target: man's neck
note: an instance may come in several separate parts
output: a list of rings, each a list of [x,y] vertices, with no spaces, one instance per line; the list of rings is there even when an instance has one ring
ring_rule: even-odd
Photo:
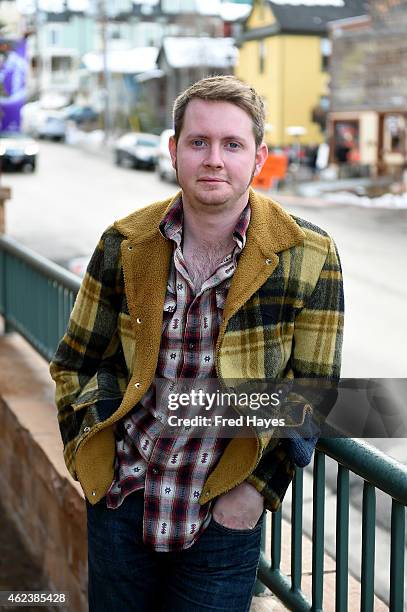
[[[184,201],[183,206],[183,238],[196,245],[205,245],[223,242],[229,242],[232,240],[233,232],[240,216],[247,203],[243,203],[235,209],[218,210],[208,207],[199,211],[189,206]]]

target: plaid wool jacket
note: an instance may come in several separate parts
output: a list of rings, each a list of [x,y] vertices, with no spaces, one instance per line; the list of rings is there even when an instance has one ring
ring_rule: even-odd
[[[94,505],[105,495],[114,477],[115,449],[114,425],[136,405],[148,389],[155,374],[160,345],[164,303],[172,246],[159,232],[159,224],[174,199],[168,199],[139,210],[116,222],[104,232],[90,262],[75,303],[66,332],[49,367],[56,386],[56,400],[66,466],[74,479],[79,480],[88,501]],[[308,222],[290,215],[275,202],[250,190],[251,219],[247,234],[247,242],[241,255],[228,293],[216,348],[216,370],[220,380],[318,378],[334,380],[339,379],[343,325],[343,293],[341,267],[334,242],[324,231]],[[206,481],[199,502],[203,504],[247,480],[263,494],[267,509],[277,510],[294,473],[294,461],[287,448],[271,430],[266,433],[231,440],[217,465]],[[306,399],[299,396],[294,401],[305,405]]]

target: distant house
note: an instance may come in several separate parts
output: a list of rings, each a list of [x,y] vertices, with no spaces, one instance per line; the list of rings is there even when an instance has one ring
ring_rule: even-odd
[[[237,51],[232,38],[184,37],[167,37],[163,41],[156,64],[163,74],[161,83],[163,102],[165,127],[170,127],[172,123],[172,106],[176,97],[191,84],[203,77],[215,74],[229,74],[233,73],[237,57]]]
[[[94,20],[84,12],[66,10],[61,12],[41,12],[40,18],[40,26],[33,29],[32,34],[28,39],[29,44],[28,53],[31,63],[31,72],[28,87],[30,93],[52,91],[58,91],[72,97],[77,90],[79,82],[79,69],[81,56],[95,47],[97,35],[97,27]]]
[[[156,74],[156,63],[158,52],[157,47],[138,47],[131,49],[118,49],[109,51],[106,58],[106,67],[101,53],[89,52],[82,57],[82,74],[79,92],[92,104],[97,108],[103,108],[104,104],[103,93],[104,74],[105,68],[108,76],[109,98],[109,109],[113,127],[124,129],[129,127],[128,122],[137,132],[142,126],[146,131],[149,125],[141,126],[138,114],[142,95],[141,76]]]
[[[331,24],[331,37],[333,51],[331,69],[331,111],[329,115],[329,131],[332,161],[339,163],[346,161],[369,167],[375,174],[392,173],[400,176],[407,163],[407,4],[401,0],[389,2],[371,0],[368,14],[362,18],[335,22]]]
[[[328,110],[328,67],[330,52],[327,24],[332,20],[360,15],[365,12],[364,0],[258,0],[254,0],[252,11],[246,21],[244,31],[238,42],[240,51],[236,75],[253,85],[263,97],[266,106],[267,118],[266,142],[271,146],[283,146],[291,144],[300,138],[303,144],[317,144],[324,140],[322,128],[324,111]]]

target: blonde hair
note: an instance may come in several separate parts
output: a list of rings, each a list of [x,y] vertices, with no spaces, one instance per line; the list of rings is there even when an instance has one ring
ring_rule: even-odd
[[[177,143],[182,129],[185,112],[188,104],[193,99],[199,99],[211,101],[225,101],[236,105],[246,112],[252,119],[256,148],[260,145],[263,140],[264,133],[265,113],[263,101],[257,92],[251,87],[234,76],[230,75],[218,75],[204,78],[193,84],[177,97],[174,103],[173,110],[173,117],[175,137]]]

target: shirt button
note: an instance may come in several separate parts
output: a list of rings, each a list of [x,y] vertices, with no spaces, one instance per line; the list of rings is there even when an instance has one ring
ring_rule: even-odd
[[[159,469],[157,467],[153,467],[155,468],[152,468],[152,473],[156,475],[157,474],[159,473]]]
[[[193,344],[195,343],[190,343],[189,346],[190,349],[193,349],[195,345]]]

